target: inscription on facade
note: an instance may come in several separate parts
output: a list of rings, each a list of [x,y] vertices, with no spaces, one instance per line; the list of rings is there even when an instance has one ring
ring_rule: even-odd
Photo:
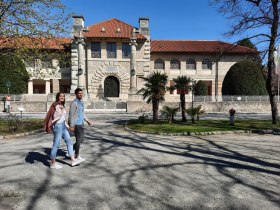
[[[119,71],[118,67],[116,66],[107,66],[105,69],[106,72],[115,72]]]

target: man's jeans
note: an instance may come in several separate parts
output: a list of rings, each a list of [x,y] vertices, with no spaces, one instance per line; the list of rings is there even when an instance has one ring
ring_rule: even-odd
[[[74,134],[76,139],[76,143],[74,144],[75,156],[78,157],[79,155],[80,145],[84,140],[84,129],[83,125],[75,125],[75,129]]]
[[[51,159],[55,159],[57,154],[57,150],[58,150],[60,144],[61,138],[63,138],[67,146],[69,157],[73,156],[73,144],[70,137],[69,133],[66,127],[65,123],[56,123],[53,128],[53,132],[54,136],[53,141],[53,146],[51,150],[51,154],[50,157]]]

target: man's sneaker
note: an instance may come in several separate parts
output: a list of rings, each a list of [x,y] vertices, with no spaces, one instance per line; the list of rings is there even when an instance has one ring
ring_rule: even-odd
[[[80,161],[81,162],[85,161],[86,159],[81,157],[80,154],[76,159]]]
[[[71,161],[73,162],[71,163],[72,167],[80,164],[82,161],[81,161],[77,159],[75,161]]]
[[[61,169],[62,167],[62,166],[56,163],[53,165],[51,163],[50,168],[53,169]]]

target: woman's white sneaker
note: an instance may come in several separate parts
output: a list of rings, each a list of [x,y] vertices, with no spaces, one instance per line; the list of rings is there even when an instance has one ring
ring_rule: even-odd
[[[61,169],[62,167],[62,166],[56,163],[55,164],[51,164],[50,167],[52,169]]]

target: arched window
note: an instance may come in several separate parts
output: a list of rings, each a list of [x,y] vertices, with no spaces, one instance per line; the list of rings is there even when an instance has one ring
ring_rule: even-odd
[[[165,69],[164,61],[161,59],[156,59],[154,63],[154,69]]]
[[[204,59],[202,62],[202,69],[205,70],[212,70],[212,62],[208,59]]]
[[[170,69],[180,69],[180,61],[176,59],[172,59],[170,62]]]
[[[196,61],[193,59],[188,59],[186,63],[186,69],[192,70],[196,70]]]

